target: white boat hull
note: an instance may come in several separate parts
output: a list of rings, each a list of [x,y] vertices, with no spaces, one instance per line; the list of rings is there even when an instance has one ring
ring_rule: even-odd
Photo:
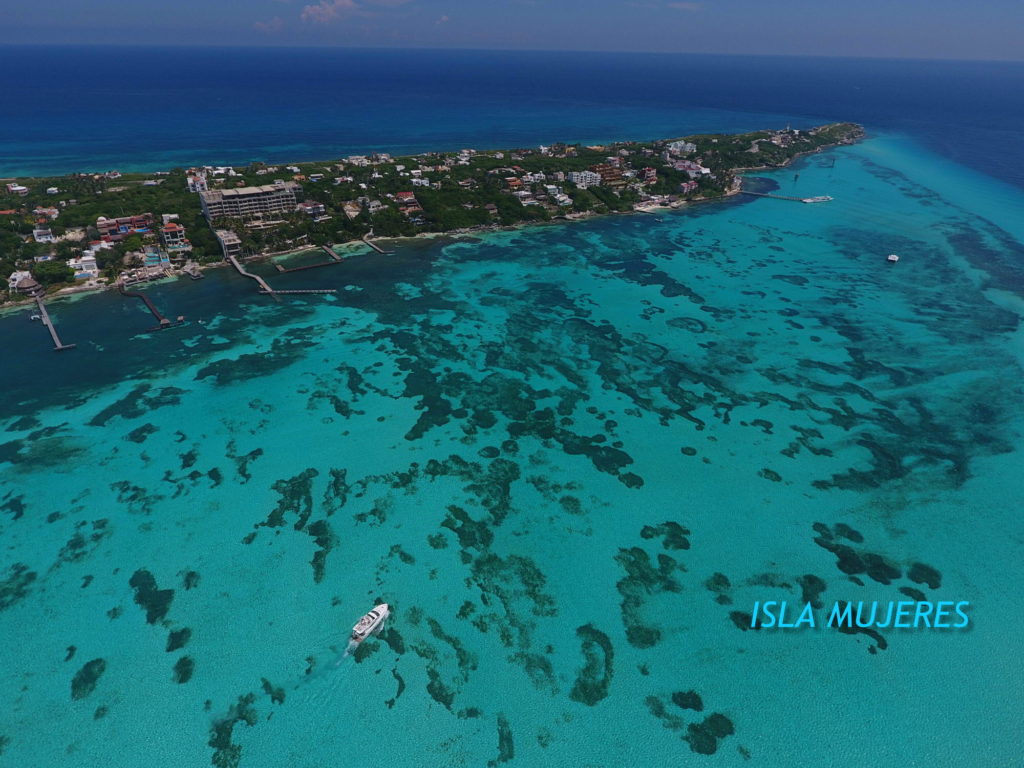
[[[368,637],[379,632],[390,613],[390,607],[386,604],[381,604],[376,606],[361,618],[353,628],[351,634],[351,641],[355,643],[360,643]]]

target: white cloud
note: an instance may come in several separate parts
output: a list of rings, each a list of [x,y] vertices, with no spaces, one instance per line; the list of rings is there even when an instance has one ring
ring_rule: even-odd
[[[301,21],[312,23],[328,23],[335,20],[341,16],[358,11],[359,7],[353,0],[322,0],[318,4],[305,6],[300,15]]]
[[[342,17],[354,15],[361,16],[374,16],[373,8],[394,8],[415,1],[413,0],[358,0],[322,0],[314,5],[306,5],[299,16],[303,22],[318,24],[324,24],[332,22]]]

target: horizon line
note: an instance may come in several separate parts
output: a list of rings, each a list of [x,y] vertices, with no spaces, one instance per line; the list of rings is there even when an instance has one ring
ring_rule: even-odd
[[[743,53],[655,50],[599,49],[519,48],[509,47],[479,48],[468,46],[353,46],[345,45],[241,43],[237,44],[199,44],[166,42],[156,43],[128,42],[85,43],[57,42],[0,42],[0,50],[7,48],[87,48],[160,49],[261,50],[265,49],[301,51],[306,50],[371,51],[424,51],[447,52],[587,54],[671,56],[698,56],[732,58],[784,58],[874,61],[939,62],[1024,64],[1024,58],[980,58],[858,55],[831,55],[807,53]]]

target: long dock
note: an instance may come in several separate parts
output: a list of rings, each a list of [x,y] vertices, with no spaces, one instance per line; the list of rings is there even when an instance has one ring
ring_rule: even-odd
[[[272,296],[276,301],[280,301],[279,295],[286,294],[330,294],[337,293],[337,289],[291,289],[275,290],[262,278],[245,270],[235,256],[227,256],[228,259],[239,273],[254,280],[259,284],[259,294]],[[302,270],[312,267],[300,267],[291,269],[282,269],[286,272]],[[310,266],[324,266],[327,264],[319,264]],[[336,262],[330,262],[328,264],[338,263]]]
[[[284,267],[279,264],[274,265],[279,273],[288,273],[302,271],[317,268],[336,265],[340,263],[339,261],[330,261],[324,262],[289,268]]]
[[[388,255],[394,253],[393,251],[387,251],[382,248],[369,240],[373,233],[373,231],[371,228],[370,232],[362,236],[362,241],[380,254],[384,255]]]
[[[765,193],[760,193],[743,190],[740,194],[778,199],[802,202],[803,198]]]
[[[335,253],[329,246],[324,245],[320,248],[331,257],[331,261],[323,262],[301,266],[288,268],[276,263],[274,265],[279,273],[286,273],[300,271],[334,265],[342,263],[342,258]]]
[[[260,290],[259,293],[264,294],[276,295],[281,294],[330,294],[337,293],[337,289],[283,289],[281,290]]]
[[[260,287],[260,293],[265,293],[274,296],[275,300],[278,300],[273,290],[262,277],[249,272],[244,269],[235,256],[231,255],[227,258],[240,274],[251,279],[255,280]]]
[[[141,299],[149,310],[158,321],[158,325],[150,330],[162,330],[171,327],[176,324],[161,314],[149,297],[142,293],[131,291],[126,291],[123,284],[119,282],[118,286],[119,292],[124,296],[137,298]],[[177,323],[180,324],[184,321],[184,317],[179,317]]]
[[[765,193],[760,193],[751,191],[741,190],[741,194],[784,200],[800,202],[804,203],[809,202],[821,202],[832,199],[826,196],[822,196],[805,198]]]
[[[327,254],[332,259],[337,262],[341,262],[343,261],[342,257],[335,252],[331,246],[327,245],[320,246]]]
[[[43,324],[47,327],[53,341],[55,351],[62,351],[74,348],[76,344],[63,344],[57,333],[43,301],[41,297],[37,296],[35,300],[37,304]]]

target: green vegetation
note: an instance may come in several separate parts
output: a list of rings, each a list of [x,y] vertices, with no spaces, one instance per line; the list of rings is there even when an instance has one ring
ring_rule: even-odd
[[[54,285],[69,282],[73,279],[74,273],[65,262],[56,260],[40,262],[34,265],[31,271],[36,280],[43,285]]]
[[[270,253],[354,240],[372,232],[375,237],[411,236],[425,232],[455,232],[577,215],[632,210],[637,204],[674,204],[680,201],[720,197],[734,187],[737,169],[783,166],[797,155],[862,137],[861,126],[842,122],[805,131],[765,131],[736,135],[701,135],[685,137],[693,151],[670,151],[671,140],[621,142],[599,147],[557,144],[547,148],[431,153],[395,158],[376,156],[282,166],[254,163],[229,175],[207,174],[211,189],[272,184],[276,180],[296,180],[303,186],[298,200],[324,204],[326,212],[315,217],[301,210],[275,215],[260,228],[251,221],[225,219],[213,222],[214,227],[233,230],[247,253]],[[0,185],[0,278],[6,279],[15,269],[31,269],[37,280],[52,288],[74,279],[64,263],[99,238],[97,219],[152,213],[153,232],[130,236],[111,249],[98,251],[96,260],[102,272],[111,279],[125,266],[125,255],[158,243],[156,234],[163,214],[176,214],[194,248],[189,257],[201,263],[221,260],[221,250],[210,225],[202,216],[199,195],[188,191],[185,168],[157,174],[78,174],[61,177],[19,180],[29,191],[23,197]],[[567,174],[596,169],[606,173],[599,184],[575,185]],[[36,227],[50,228],[58,243],[37,243],[31,234]],[[59,211],[55,220],[33,210],[52,207]],[[35,261],[50,254],[54,261]],[[415,200],[402,200],[412,192]]]

